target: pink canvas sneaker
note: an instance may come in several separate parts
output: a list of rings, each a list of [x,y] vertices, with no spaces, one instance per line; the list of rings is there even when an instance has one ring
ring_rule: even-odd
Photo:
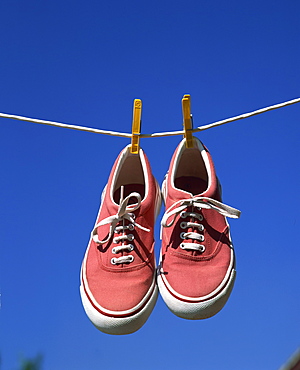
[[[208,151],[197,138],[194,138],[194,148],[186,148],[185,139],[181,141],[172,158],[169,170],[163,184],[163,195],[166,205],[166,211],[162,220],[162,246],[157,280],[160,292],[166,304],[175,315],[187,319],[203,319],[213,316],[224,306],[233,288],[235,277],[235,257],[226,217],[238,218],[241,213],[237,210],[221,203],[221,193],[219,184],[211,157]]]
[[[109,334],[127,334],[135,332],[145,323],[156,303],[158,291],[155,279],[156,272],[153,229],[156,217],[159,212],[161,200],[160,190],[152,174],[148,160],[141,148],[138,154],[131,154],[129,145],[119,155],[113,167],[107,184],[103,192],[101,204],[95,226],[82,264],[80,289],[83,305],[88,316],[94,325],[100,330]]]

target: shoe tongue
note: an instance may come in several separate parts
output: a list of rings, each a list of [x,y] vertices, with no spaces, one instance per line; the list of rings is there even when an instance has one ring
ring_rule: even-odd
[[[208,183],[204,180],[200,178],[191,176],[182,176],[175,179],[175,187],[179,190],[190,193],[194,196],[197,195],[201,195],[205,192],[207,191]]]
[[[123,186],[125,185],[120,186],[120,188],[116,189],[113,195],[113,198],[116,204],[121,204],[122,200],[123,200],[132,193],[135,192],[140,194],[142,199],[144,198],[145,192],[145,186],[142,184],[126,184],[128,185]],[[128,204],[134,204],[137,200],[133,197],[129,202]]]

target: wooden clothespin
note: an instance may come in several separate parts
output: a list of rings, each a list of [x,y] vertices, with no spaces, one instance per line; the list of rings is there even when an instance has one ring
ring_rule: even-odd
[[[141,130],[141,120],[142,102],[139,98],[134,100],[133,111],[132,132],[131,145],[130,152],[133,154],[138,154],[140,149],[139,144],[140,137],[139,137]]]
[[[183,122],[184,132],[184,136],[186,140],[186,148],[190,148],[194,147],[194,142],[192,133],[193,125],[191,111],[191,100],[190,95],[187,94],[183,96],[182,101]]]

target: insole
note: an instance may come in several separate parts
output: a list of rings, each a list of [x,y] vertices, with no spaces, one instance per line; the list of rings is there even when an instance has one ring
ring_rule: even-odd
[[[182,190],[192,193],[194,195],[198,195],[202,193],[206,190],[208,185],[207,181],[204,180],[200,178],[191,176],[182,176],[175,179],[175,187]]]
[[[144,198],[145,192],[145,185],[141,184],[128,184],[123,186],[123,199],[124,199],[133,192],[136,192],[140,194],[142,199]],[[120,201],[121,191],[121,187],[115,191],[113,196],[114,200],[118,205]],[[129,200],[129,204],[133,204],[136,203],[136,199],[137,198],[133,197]]]

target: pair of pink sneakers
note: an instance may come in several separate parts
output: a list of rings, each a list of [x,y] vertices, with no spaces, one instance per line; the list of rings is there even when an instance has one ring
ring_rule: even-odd
[[[175,315],[187,319],[203,319],[215,315],[225,304],[232,290],[235,278],[235,258],[228,225],[226,217],[238,218],[240,212],[222,203],[220,187],[211,157],[208,151],[198,139],[194,138],[194,148],[187,148],[183,139],[175,151],[161,191],[152,174],[149,162],[141,148],[138,154],[131,154],[129,145],[120,153],[113,167],[107,184],[103,192],[100,209],[82,265],[80,291],[84,308],[92,323],[101,331],[110,334],[128,334],[137,331],[147,320],[155,305],[159,291],[166,304]],[[167,207],[161,223],[162,229],[162,243],[159,264],[157,268],[154,253],[154,226],[161,207],[161,194]]]

